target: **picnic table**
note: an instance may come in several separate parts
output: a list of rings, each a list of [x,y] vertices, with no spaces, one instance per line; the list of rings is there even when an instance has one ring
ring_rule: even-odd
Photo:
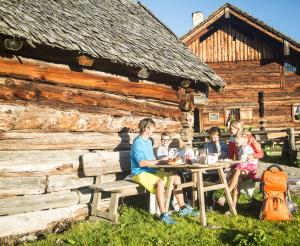
[[[186,164],[169,164],[149,165],[149,167],[160,169],[171,170],[182,169],[187,169],[191,170],[192,174],[192,182],[183,183],[175,188],[180,189],[188,187],[193,187],[193,204],[194,206],[198,196],[198,201],[200,213],[200,221],[203,226],[207,226],[205,207],[204,192],[221,189],[225,189],[225,193],[227,201],[229,205],[231,213],[235,215],[237,214],[236,209],[234,208],[232,199],[224,172],[224,169],[229,167],[235,163],[231,161],[219,161],[214,164],[204,164],[200,163]],[[221,183],[207,186],[204,186],[203,177],[203,173],[210,170],[216,170],[219,175]],[[165,204],[167,209],[168,209],[171,196],[173,189],[173,185],[172,181],[169,181],[167,186]]]

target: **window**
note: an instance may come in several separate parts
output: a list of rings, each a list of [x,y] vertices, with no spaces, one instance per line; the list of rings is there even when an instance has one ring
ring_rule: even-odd
[[[229,108],[225,110],[225,117],[226,121],[225,124],[228,128],[230,124],[233,120],[234,121],[242,119],[240,117],[240,108]]]
[[[289,72],[296,72],[297,70],[297,64],[294,62],[284,62],[284,71],[288,73]]]
[[[209,121],[218,121],[219,119],[219,113],[209,113]]]
[[[292,109],[293,119],[295,121],[299,121],[300,123],[300,104],[294,104]]]

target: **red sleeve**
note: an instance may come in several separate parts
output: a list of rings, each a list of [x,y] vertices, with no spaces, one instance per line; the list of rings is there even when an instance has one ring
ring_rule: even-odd
[[[238,158],[238,149],[235,142],[231,141],[229,141],[228,148],[228,158],[233,160],[237,160]]]
[[[264,154],[264,152],[262,150],[261,146],[256,140],[253,136],[249,136],[249,138],[248,136],[249,144],[253,149],[254,150],[254,154],[253,156],[255,159],[259,159],[263,158]]]

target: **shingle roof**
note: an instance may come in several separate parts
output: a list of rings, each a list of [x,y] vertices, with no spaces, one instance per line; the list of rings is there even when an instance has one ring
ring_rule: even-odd
[[[95,58],[103,58],[118,63],[134,67],[145,67],[152,71],[206,83],[212,86],[224,86],[223,80],[217,75],[203,62],[193,55],[185,45],[164,25],[148,10],[142,5],[132,0],[38,0],[0,0],[0,33],[27,39],[37,45],[44,44],[62,49],[90,55]]]

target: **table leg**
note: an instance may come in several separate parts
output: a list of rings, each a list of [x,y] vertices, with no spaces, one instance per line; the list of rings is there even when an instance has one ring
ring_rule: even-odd
[[[201,170],[200,169],[197,173],[197,178],[198,184],[197,182],[198,194],[199,202],[200,216],[201,224],[204,226],[208,225],[207,224],[206,217],[205,206],[204,193],[203,178],[203,174]]]
[[[167,212],[169,210],[169,206],[172,193],[173,189],[173,178],[171,177],[169,177],[167,187],[165,194],[165,208]]]
[[[197,174],[198,172],[193,171],[192,174],[192,181],[194,184],[192,188],[192,207],[195,208],[196,206],[196,202],[198,198],[197,197]]]
[[[222,168],[218,168],[218,172],[221,179],[221,182],[224,183],[225,187],[225,193],[230,209],[231,213],[235,215],[237,214],[235,207],[233,206],[233,202],[232,197],[230,193],[228,185],[224,172]]]

